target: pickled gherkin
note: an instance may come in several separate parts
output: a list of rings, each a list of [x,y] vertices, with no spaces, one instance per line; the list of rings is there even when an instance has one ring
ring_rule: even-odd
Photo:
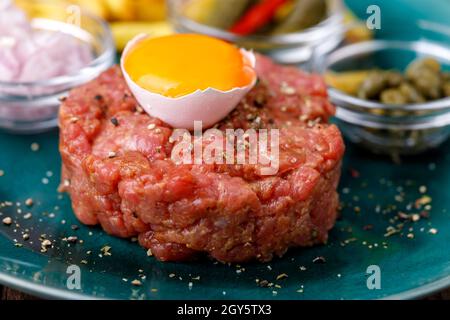
[[[305,29],[317,24],[325,18],[327,10],[327,5],[325,0],[297,0],[292,12],[287,18],[273,29],[272,34],[281,34],[298,31],[299,30]]]
[[[229,29],[243,14],[250,5],[256,1],[253,0],[191,0],[186,4],[185,15],[192,20],[214,27],[224,29]]]
[[[328,4],[327,0],[223,0],[185,0],[183,12],[186,17],[197,22],[213,27],[229,31],[240,35],[263,34],[282,34],[292,32],[297,32],[315,25],[319,23],[327,17],[328,8]]]

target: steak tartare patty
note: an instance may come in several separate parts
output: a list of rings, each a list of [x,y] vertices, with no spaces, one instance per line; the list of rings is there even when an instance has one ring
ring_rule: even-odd
[[[308,246],[326,242],[329,230],[333,227],[337,215],[338,201],[337,187],[345,144],[337,127],[326,123],[335,110],[327,98],[326,86],[319,76],[307,74],[295,68],[276,65],[266,57],[257,56],[257,69],[259,82],[230,115],[215,126],[220,130],[228,128],[278,128],[280,132],[279,169],[277,175],[261,176],[257,165],[175,164],[171,159],[171,151],[177,142],[170,140],[173,128],[143,112],[130,92],[118,67],[114,67],[102,74],[94,81],[73,90],[63,102],[60,111],[60,150],[63,162],[61,190],[70,193],[74,212],[81,222],[88,225],[100,224],[107,233],[124,238],[137,236],[140,243],[162,261],[177,261],[190,259],[204,252],[221,262],[242,262],[252,260],[269,261],[275,256],[282,256],[289,247]]]

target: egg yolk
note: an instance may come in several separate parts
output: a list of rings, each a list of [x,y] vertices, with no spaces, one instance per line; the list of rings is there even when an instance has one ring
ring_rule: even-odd
[[[133,81],[146,90],[166,96],[175,98],[189,94],[199,90],[210,88],[226,91],[239,87],[249,86],[255,76],[254,70],[238,48],[224,41],[202,35],[188,34],[180,34],[156,38],[144,39],[131,48],[124,60],[124,68]]]

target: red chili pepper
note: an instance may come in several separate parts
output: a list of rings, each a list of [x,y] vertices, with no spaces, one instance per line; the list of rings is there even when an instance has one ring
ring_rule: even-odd
[[[244,15],[230,30],[232,32],[236,34],[243,35],[247,35],[253,33],[266,24],[273,18],[278,8],[285,4],[287,0],[263,0],[262,2],[254,6],[247,11]]]

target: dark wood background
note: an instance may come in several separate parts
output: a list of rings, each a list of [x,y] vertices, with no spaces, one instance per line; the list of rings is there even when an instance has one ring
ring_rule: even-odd
[[[0,300],[34,300],[38,298],[36,298],[20,292],[0,285]],[[432,300],[450,300],[450,289],[441,292],[433,295],[425,299]]]

